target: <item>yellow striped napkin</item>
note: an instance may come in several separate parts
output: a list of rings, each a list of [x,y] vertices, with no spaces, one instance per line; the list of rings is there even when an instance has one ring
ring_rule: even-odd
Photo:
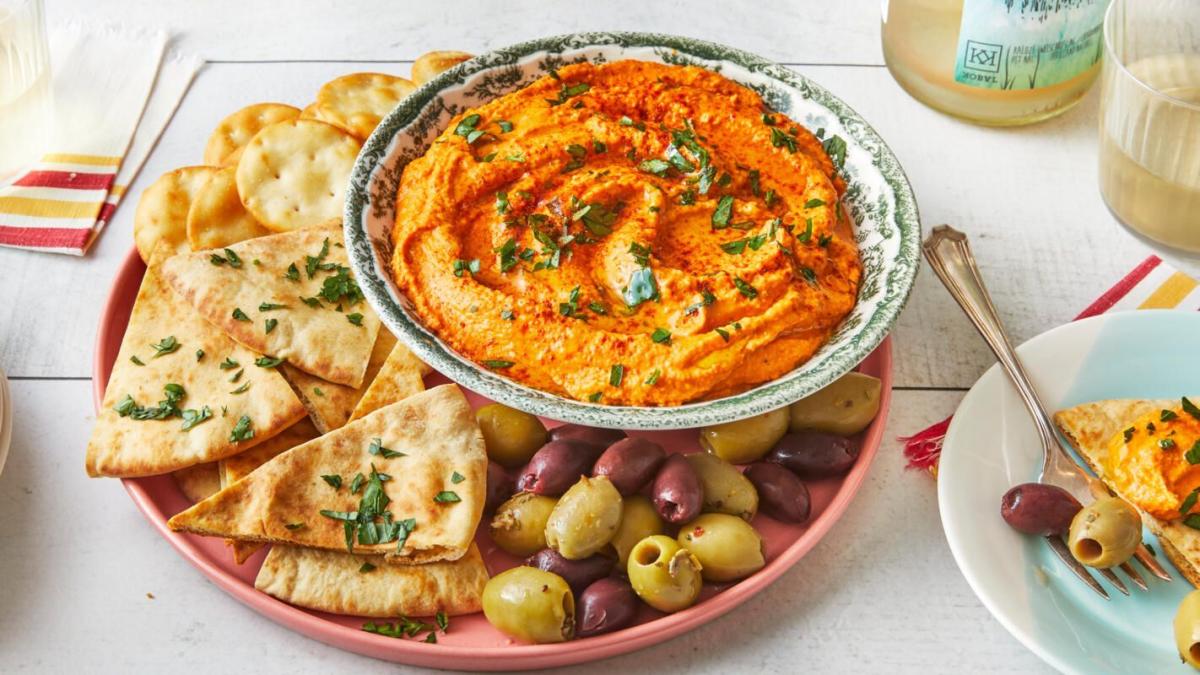
[[[1143,309],[1175,309],[1200,310],[1200,283],[1155,256],[1151,256],[1146,259],[1076,316],[1077,320],[1109,312]],[[904,443],[904,451],[910,467],[928,470],[936,476],[943,440],[952,418],[948,418],[910,436],[900,438]]]
[[[149,31],[109,25],[85,26],[77,23],[52,28],[49,33],[55,112],[51,144],[40,162],[0,185],[0,245],[35,250],[82,255],[105,225],[187,89],[203,61],[173,53],[166,58],[168,37],[165,31]]]

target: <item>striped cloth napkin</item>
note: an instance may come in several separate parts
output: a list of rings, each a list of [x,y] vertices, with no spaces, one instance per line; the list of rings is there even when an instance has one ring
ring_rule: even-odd
[[[75,23],[51,28],[49,38],[55,111],[51,144],[38,164],[0,184],[0,245],[82,256],[107,222],[170,119],[203,61],[168,51],[168,33],[108,25],[84,25]]]
[[[1200,308],[1200,283],[1155,256],[1150,256],[1077,315],[1074,320],[1086,318],[1109,312],[1142,309]],[[951,421],[951,416],[909,437],[901,437],[909,467],[928,470],[936,476],[943,441]]]

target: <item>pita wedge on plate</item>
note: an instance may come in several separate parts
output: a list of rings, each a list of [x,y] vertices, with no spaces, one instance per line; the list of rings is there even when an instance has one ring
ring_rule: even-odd
[[[443,385],[380,409],[341,428],[281,454],[212,497],[171,518],[169,525],[174,530],[235,539],[285,544],[385,556],[390,563],[413,564],[461,558],[466,552],[483,511],[487,461],[481,432],[463,393],[454,385]],[[364,513],[374,516],[364,523]]]
[[[358,401],[349,419],[356,420],[380,408],[425,390],[423,377],[433,370],[417,357],[404,344],[396,343],[373,381]]]
[[[243,241],[221,251],[201,251],[177,255],[163,262],[162,273],[167,282],[206,318],[238,342],[258,352],[284,360],[302,370],[328,381],[357,388],[361,386],[380,325],[378,317],[369,308],[350,272],[339,226],[305,229]]]
[[[218,492],[221,488],[221,483],[218,462],[208,462],[176,471],[172,474],[178,486],[185,496],[193,503],[199,502]]]
[[[239,453],[277,434],[304,416],[305,408],[276,370],[254,365],[260,355],[235,342],[203,318],[163,281],[156,266],[145,272],[87,449],[86,468],[90,476],[134,477],[163,474]],[[189,416],[203,417],[208,416],[185,430]],[[170,412],[173,404],[183,417]]]
[[[332,383],[305,372],[289,364],[282,364],[281,371],[305,406],[317,429],[323,434],[342,426],[349,420],[356,405],[382,368],[396,343],[394,336],[385,328],[381,327],[372,350],[361,387],[351,387]]]
[[[1141,400],[1125,399],[1092,402],[1057,412],[1053,417],[1058,427],[1099,478],[1114,489],[1113,483],[1105,472],[1111,439],[1129,426],[1132,421],[1145,415],[1176,407],[1179,400]],[[1200,531],[1182,524],[1181,520],[1164,521],[1138,509],[1147,528],[1157,536],[1166,555],[1194,586],[1200,587]]]
[[[360,556],[326,550],[276,545],[269,552],[254,583],[257,589],[291,604],[332,613],[368,617],[431,616],[441,611],[451,616],[474,613],[482,610],[482,594],[489,577],[478,547],[472,542],[465,555],[457,560],[435,562],[419,565],[389,565],[378,556]],[[375,568],[364,571],[365,562]]]
[[[222,460],[218,464],[218,472],[219,486],[209,496],[241,479],[271,459],[285,451],[308,442],[320,435],[310,419],[302,418],[301,420],[274,437],[246,451]],[[259,542],[228,539],[227,543],[232,549],[236,564],[242,564],[264,544]]]

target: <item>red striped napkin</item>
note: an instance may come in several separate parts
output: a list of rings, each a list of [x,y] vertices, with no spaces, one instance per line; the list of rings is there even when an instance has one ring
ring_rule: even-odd
[[[1166,263],[1156,256],[1150,256],[1077,315],[1074,320],[1086,318],[1109,312],[1139,309],[1200,308],[1200,283]],[[935,424],[911,436],[899,438],[904,442],[904,452],[910,468],[927,469],[936,476],[943,441],[952,417]]]
[[[185,93],[202,61],[173,53],[167,56],[167,33],[112,26],[73,24],[50,29],[49,38],[55,111],[51,144],[39,163],[0,184],[0,245],[35,250],[82,255],[104,227]]]

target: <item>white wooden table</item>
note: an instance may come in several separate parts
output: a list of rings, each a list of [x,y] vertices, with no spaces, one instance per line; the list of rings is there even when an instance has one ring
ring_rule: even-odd
[[[130,245],[135,196],[164,170],[200,161],[204,140],[219,118],[245,104],[268,99],[306,105],[322,82],[349,71],[374,70],[407,74],[412,58],[429,49],[485,50],[533,37],[581,30],[618,29],[676,33],[726,43],[778,60],[833,90],[872,123],[902,161],[917,194],[925,227],[949,222],[970,234],[993,295],[1018,342],[1066,321],[1146,254],[1119,231],[1098,197],[1095,178],[1096,92],[1060,119],[1022,130],[993,130],[971,126],[930,111],[904,94],[885,70],[878,44],[879,0],[688,0],[549,3],[539,0],[364,3],[147,0],[101,3],[84,0],[46,0],[48,20],[119,20],[174,29],[180,47],[209,59],[108,230],[85,259],[0,249],[0,365],[11,378],[17,418],[11,455],[0,488],[0,672],[394,672],[396,667],[333,649],[293,633],[244,608],[207,581],[155,534],[116,481],[86,479],[82,455],[93,420],[90,374],[97,321],[111,279]],[[945,417],[993,359],[934,277],[925,269],[895,332],[895,392],[885,442],[862,491],[842,521],[806,558],[767,591],[723,619],[658,647],[577,669],[581,672],[1043,672],[1049,670],[992,620],[959,575],[941,532],[933,482],[924,474],[906,471],[897,437]]]

